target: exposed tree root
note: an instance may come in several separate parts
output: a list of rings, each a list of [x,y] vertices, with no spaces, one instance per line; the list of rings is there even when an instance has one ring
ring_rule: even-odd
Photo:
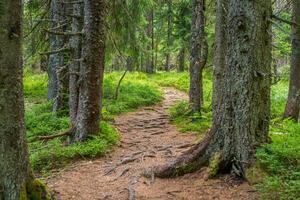
[[[207,153],[207,149],[210,143],[211,139],[211,133],[210,131],[205,139],[196,145],[192,147],[187,152],[183,154],[173,161],[164,165],[156,166],[152,168],[148,169],[144,171],[143,175],[149,178],[153,176],[163,178],[178,176],[187,173],[192,172],[206,165],[208,165],[209,159],[210,156]]]

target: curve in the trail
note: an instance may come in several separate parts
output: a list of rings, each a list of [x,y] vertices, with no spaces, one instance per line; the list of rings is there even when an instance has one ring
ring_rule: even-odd
[[[171,199],[178,200],[207,200],[211,199],[242,200],[249,200],[256,199],[257,195],[247,183],[239,183],[233,180],[228,176],[221,177],[217,179],[207,179],[205,170],[172,179],[147,179],[140,176],[141,172],[146,168],[165,162],[179,155],[186,150],[192,145],[196,138],[195,134],[182,134],[169,122],[169,118],[167,113],[168,109],[178,101],[183,100],[187,100],[187,95],[184,93],[171,88],[163,88],[164,96],[165,97],[162,103],[155,106],[143,108],[136,112],[128,113],[117,117],[115,121],[115,126],[121,134],[121,144],[110,153],[106,157],[94,160],[79,162],[58,173],[47,180],[48,185],[54,190],[58,199],[67,200],[135,200],[167,200]]]

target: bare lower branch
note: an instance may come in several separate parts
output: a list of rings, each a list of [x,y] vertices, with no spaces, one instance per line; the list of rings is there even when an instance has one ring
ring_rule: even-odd
[[[67,36],[82,36],[83,34],[83,32],[65,32],[53,31],[45,29],[44,30],[44,31],[50,34],[58,35]]]

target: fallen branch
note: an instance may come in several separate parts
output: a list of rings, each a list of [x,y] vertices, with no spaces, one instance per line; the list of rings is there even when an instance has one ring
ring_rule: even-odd
[[[70,135],[72,135],[73,131],[74,133],[74,128],[69,129],[68,131],[52,135],[46,136],[38,136],[32,139],[31,142],[40,141],[45,141],[54,139],[60,137]]]

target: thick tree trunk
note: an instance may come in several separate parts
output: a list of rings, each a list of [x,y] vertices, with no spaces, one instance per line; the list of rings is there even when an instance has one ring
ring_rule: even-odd
[[[227,172],[231,171],[239,176],[245,177],[247,168],[253,164],[255,151],[258,146],[268,141],[268,131],[270,111],[271,57],[271,46],[270,23],[268,19],[271,14],[271,0],[259,0],[255,1],[247,0],[243,1],[237,0],[228,0],[228,34],[227,32],[228,49],[226,57],[226,67],[224,73],[224,81],[222,97],[222,103],[219,112],[213,117],[213,127],[207,135],[205,139],[174,161],[165,165],[155,167],[144,174],[146,175],[153,174],[160,177],[174,176],[193,171],[207,164],[212,159],[217,168],[218,172]]]
[[[77,126],[76,125],[78,107],[79,95],[79,76],[81,65],[81,61],[82,41],[82,37],[80,36],[73,36],[70,38],[70,42],[71,52],[72,52],[70,65],[69,72],[69,100],[70,118],[72,126],[73,127]],[[72,32],[78,32],[82,30],[83,18],[83,7],[81,3],[78,3],[73,5],[73,14],[76,16],[82,16],[80,20],[80,18],[73,18],[71,28],[72,26]]]
[[[292,28],[292,49],[291,64],[290,81],[288,98],[284,114],[284,118],[288,118],[290,117],[296,121],[298,121],[299,116],[300,104],[300,2],[298,1],[293,1],[293,21],[295,24]]]
[[[212,97],[213,105],[213,115],[217,115],[222,103],[221,101],[222,99],[222,95],[223,91],[222,90],[224,83],[224,71],[226,66],[226,62],[227,40],[227,25],[228,1],[226,0],[217,0],[216,5],[216,17],[215,34],[216,32],[215,39],[215,43],[214,64],[214,68],[213,93],[213,99]]]
[[[58,84],[57,69],[62,67],[64,65],[64,61],[63,56],[60,52],[55,54],[51,54],[49,57],[48,70],[47,69],[49,79],[48,84],[48,100],[51,100],[56,98],[58,93]],[[59,24],[61,17],[60,15],[61,11],[61,4],[58,0],[55,0],[51,1],[51,20],[54,20],[53,21],[50,28],[53,29],[60,25]],[[59,49],[62,48],[63,44],[63,39],[59,36],[51,34],[50,37],[50,51],[54,51]]]
[[[29,199],[32,192],[29,188],[30,185],[32,189],[42,192],[45,197],[51,198],[46,194],[44,190],[37,190],[34,179],[29,166],[29,162],[28,151],[26,141],[24,118],[24,109],[23,86],[22,80],[23,76],[21,42],[22,35],[21,31],[22,15],[22,0],[17,0],[13,1],[9,0],[3,0],[0,4],[0,114],[0,199],[10,200]],[[42,199],[37,192],[36,197],[37,200]]]
[[[77,114],[76,129],[74,139],[74,141],[81,141],[86,139],[90,135],[99,135],[99,127],[101,108],[103,76],[104,68],[105,44],[105,25],[106,5],[104,0],[84,0],[84,33],[82,55],[83,60],[80,71],[79,97],[79,101]]]
[[[148,24],[147,27],[147,37],[152,41],[147,44],[147,50],[146,67],[146,73],[152,74],[153,72],[154,74],[154,40],[153,35],[154,37],[153,30],[154,26],[153,22],[154,18],[154,11],[152,8],[151,10],[147,17]]]
[[[168,0],[167,2],[168,8],[168,21],[167,38],[167,51],[166,56],[165,71],[169,71],[171,67],[171,59],[170,50],[173,42],[172,40],[173,24],[173,12],[172,7],[173,5],[172,0]]]
[[[205,44],[205,18],[204,14],[205,6],[205,0],[193,0],[193,12],[191,33],[192,33],[191,39],[190,72],[190,90],[189,95],[192,112],[201,112],[201,107],[203,95],[202,72],[204,67],[206,63],[204,56],[206,51],[204,50]]]
[[[24,117],[24,111],[22,76],[21,31],[21,1],[11,1],[7,0],[0,4],[1,7],[0,12],[0,65],[0,113],[1,111],[0,120],[0,186],[0,199],[19,199],[21,191],[29,176],[29,163],[25,136]]]
[[[180,72],[184,72],[185,68],[185,56],[186,52],[185,47],[182,47],[179,52],[178,59],[178,70],[176,71]]]

